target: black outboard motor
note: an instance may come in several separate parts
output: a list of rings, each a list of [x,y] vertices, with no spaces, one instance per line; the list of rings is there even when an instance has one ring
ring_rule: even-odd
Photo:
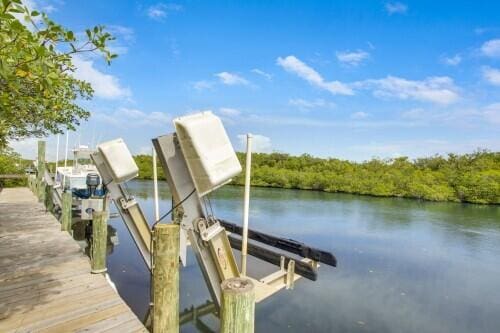
[[[96,173],[88,173],[86,179],[86,183],[88,191],[89,197],[91,197],[95,196],[97,187],[99,186],[100,182],[100,176]]]

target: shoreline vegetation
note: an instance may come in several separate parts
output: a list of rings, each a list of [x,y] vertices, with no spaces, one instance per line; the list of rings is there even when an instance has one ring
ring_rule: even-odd
[[[439,155],[411,160],[406,157],[387,159],[374,159],[363,162],[355,162],[331,158],[319,158],[306,154],[297,156],[281,153],[252,153],[252,186],[344,193],[382,197],[398,197],[431,201],[441,201],[483,204],[500,204],[500,152],[490,152],[482,149],[473,153],[460,155],[450,154],[443,156]],[[0,174],[24,173],[25,168],[30,167],[31,161],[21,159],[18,154],[9,149],[4,149],[0,154]],[[134,158],[139,168],[139,179],[148,180],[153,179],[152,155],[136,155]],[[3,180],[3,187],[23,185],[23,180]],[[232,185],[244,185],[244,172],[233,179]],[[245,160],[245,153],[236,153],[243,167]],[[158,165],[158,179],[165,179],[162,168]],[[50,170],[54,171],[55,163],[48,163]],[[68,161],[68,165],[72,165],[72,161]]]
[[[440,155],[412,160],[406,157],[387,159],[374,159],[363,162],[355,162],[331,158],[319,158],[306,154],[297,156],[281,153],[252,153],[252,186],[345,193],[383,197],[398,197],[431,201],[441,201],[483,204],[500,204],[500,152],[490,152],[483,149],[470,154],[440,156]],[[152,157],[148,155],[138,155],[134,157],[140,169],[139,179],[152,179]],[[244,185],[244,174],[234,177],[232,185]],[[236,153],[243,167],[245,160],[245,153]],[[161,168],[158,168],[158,179],[164,179]]]

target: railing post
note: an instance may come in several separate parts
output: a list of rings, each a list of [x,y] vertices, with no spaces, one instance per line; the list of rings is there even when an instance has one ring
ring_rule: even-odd
[[[37,182],[38,196],[39,202],[44,202],[45,190],[44,186],[45,168],[45,160],[46,142],[39,139],[38,144],[38,155],[37,172],[38,170],[37,178]]]
[[[38,187],[38,198],[39,202],[45,203],[45,199],[46,185],[45,181],[42,178],[39,182]]]
[[[72,193],[69,191],[65,191],[62,195],[62,201],[61,230],[70,232],[71,231],[72,223]]]
[[[45,188],[45,203],[46,211],[53,213],[54,208],[53,195],[53,185],[46,185]]]
[[[107,235],[107,213],[108,212],[105,211],[93,212],[92,229],[91,259],[91,273],[101,273],[107,271],[106,264]]]
[[[231,278],[222,282],[221,287],[222,295],[221,300],[220,333],[254,333],[255,299],[254,286],[251,280],[247,278],[241,277],[239,278]]]
[[[37,193],[37,188],[36,184],[37,180],[36,179],[36,174],[35,176],[34,174],[30,176],[31,180],[31,189],[32,193],[36,195]]]
[[[180,226],[177,224],[157,224],[153,229],[153,249],[152,272],[152,289],[153,319],[152,323],[153,329],[153,333],[165,332],[170,333],[179,333],[179,256]]]

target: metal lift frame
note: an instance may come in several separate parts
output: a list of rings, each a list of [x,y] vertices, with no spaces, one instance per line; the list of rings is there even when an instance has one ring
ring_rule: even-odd
[[[175,133],[171,133],[152,140],[173,197],[173,207],[182,202],[182,211],[180,243],[180,260],[186,264],[186,247],[190,242],[213,301],[216,307],[220,307],[221,293],[220,284],[226,279],[240,275],[231,247],[241,249],[241,239],[227,234],[231,232],[237,234],[241,233],[240,227],[225,221],[215,219],[203,210],[203,203],[197,192]],[[254,244],[249,244],[249,254],[280,267],[278,271],[259,279],[249,277],[255,285],[257,303],[282,289],[292,289],[295,281],[302,276],[316,281],[318,262],[336,266],[335,257],[330,253],[308,247],[301,243],[249,230],[250,238],[266,244],[305,257],[300,260],[280,254]],[[147,266],[151,270],[151,229],[138,203],[128,192],[123,184],[118,184],[113,180],[109,167],[99,151],[91,155],[111,198],[115,204]]]
[[[128,192],[123,184],[116,183],[111,175],[109,168],[100,152],[94,152],[91,157],[99,172],[103,183],[106,187],[109,197],[113,200],[120,215],[131,235],[147,267],[151,270],[151,242],[152,238],[151,231],[146,218],[137,201]]]

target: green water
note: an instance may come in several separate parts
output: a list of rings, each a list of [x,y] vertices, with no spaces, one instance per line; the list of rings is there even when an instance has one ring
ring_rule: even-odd
[[[261,231],[295,239],[335,253],[339,263],[337,268],[321,266],[318,281],[299,280],[292,291],[282,291],[256,306],[256,332],[500,332],[500,207],[449,203],[434,203],[402,199],[366,197],[342,194],[276,189],[253,188],[251,196],[250,227]],[[121,295],[140,317],[146,312],[149,300],[149,275],[121,220],[115,219],[110,222],[117,232],[121,244],[115,246],[108,259],[109,272]],[[187,266],[181,270],[181,308],[202,304],[210,298],[194,257],[190,252]],[[241,223],[243,188],[226,186],[213,195],[212,202],[216,216],[233,222]],[[137,198],[149,218],[153,220],[152,182],[137,181],[129,184],[129,189]],[[250,260],[250,275],[259,276],[273,268],[257,260]],[[161,186],[161,213],[170,209],[170,198],[164,182]],[[193,324],[182,326],[181,332],[198,332]],[[211,327],[217,329],[217,321],[209,317],[205,322]]]

